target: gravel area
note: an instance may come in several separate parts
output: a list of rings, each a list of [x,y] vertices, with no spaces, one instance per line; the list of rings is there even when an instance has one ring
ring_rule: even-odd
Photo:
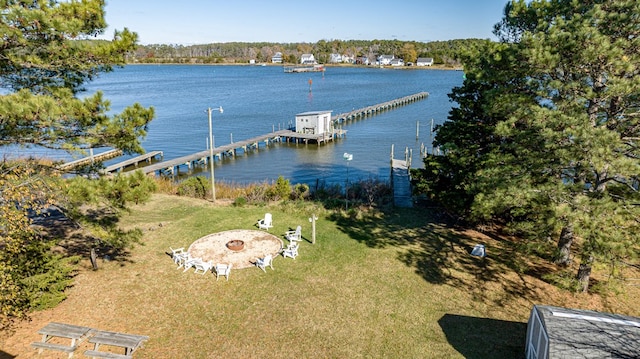
[[[219,232],[202,237],[191,244],[188,250],[192,257],[198,257],[205,261],[213,260],[214,265],[219,263],[226,264],[233,264],[233,269],[240,269],[255,266],[255,262],[257,258],[261,258],[268,254],[275,256],[279,254],[283,246],[283,241],[276,236],[263,231],[249,230],[231,230],[229,231]],[[233,251],[227,247],[227,243],[233,240],[240,240],[244,242],[244,249],[237,251]]]

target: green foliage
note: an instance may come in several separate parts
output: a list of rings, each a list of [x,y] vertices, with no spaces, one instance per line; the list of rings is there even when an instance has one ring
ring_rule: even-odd
[[[246,205],[247,203],[247,199],[244,197],[237,197],[234,201],[233,205],[237,207],[242,207]]]
[[[70,287],[74,269],[73,265],[78,258],[55,255],[49,250],[55,243],[55,238],[44,237],[32,224],[32,217],[41,215],[43,210],[47,209],[59,192],[60,182],[35,160],[29,159],[21,161],[3,161],[0,165],[0,191],[3,199],[0,203],[0,265],[0,303],[0,328],[9,325],[13,319],[24,317],[29,309],[46,308],[56,305],[65,298],[64,290]]]
[[[279,176],[277,179],[275,185],[271,186],[268,192],[269,197],[274,200],[284,199],[288,199],[291,195],[291,188],[290,181],[282,176]]]
[[[75,272],[75,264],[77,264],[78,257],[65,257],[57,255],[49,255],[50,252],[44,251],[31,251],[31,253],[41,253],[46,255],[42,258],[30,258],[30,263],[24,263],[30,273],[34,274],[20,278],[20,283],[23,288],[25,298],[28,303],[30,309],[40,310],[54,307],[66,298],[65,290],[73,285],[72,277]],[[39,263],[39,268],[34,268],[32,263]]]
[[[179,184],[178,189],[178,195],[191,197],[198,198],[206,198],[210,184],[207,178],[200,176],[196,176],[194,177],[190,177]]]
[[[294,185],[294,188],[292,194],[293,199],[303,199],[303,200],[308,198],[310,194],[310,189],[308,185],[303,183],[299,183]]]
[[[118,228],[118,219],[127,209],[127,203],[142,203],[148,200],[156,187],[155,182],[140,171],[130,175],[118,175],[113,178],[100,178],[96,180],[92,180],[82,177],[75,177],[67,181],[64,191],[66,196],[64,204],[65,214],[94,235],[103,245],[118,251],[139,242],[142,233],[138,228],[125,231]]]
[[[126,153],[144,152],[140,144],[155,110],[135,104],[116,114],[110,113],[110,104],[100,93],[80,98],[85,83],[125,62],[125,57],[136,48],[137,35],[127,30],[116,31],[112,41],[87,41],[106,29],[103,0],[69,1],[4,1],[0,13],[0,31],[3,35],[0,50],[0,85],[3,89],[0,98],[0,145],[38,146],[75,152],[84,152],[89,148],[102,146],[120,149]],[[80,177],[62,181],[51,163],[41,163],[30,159],[2,160],[0,167],[0,294],[0,326],[4,326],[14,318],[24,317],[29,309],[50,307],[64,298],[64,290],[71,284],[74,256],[52,256],[50,248],[61,240],[65,233],[54,233],[32,227],[33,220],[48,209],[57,208],[84,233],[76,238],[78,251],[92,245],[93,239],[118,250],[140,239],[141,232],[137,230],[123,231],[117,228],[118,217],[130,202],[138,203],[146,200],[154,189],[154,183],[141,173],[109,179],[90,180]]]
[[[532,238],[545,239],[558,233],[561,226],[571,225],[583,241],[579,256],[586,266],[579,274],[587,277],[594,259],[611,263],[637,258],[640,244],[637,237],[640,213],[637,183],[640,129],[638,125],[640,104],[638,68],[640,39],[636,35],[640,19],[627,15],[638,13],[640,5],[637,1],[623,0],[586,4],[564,1],[513,1],[506,6],[504,18],[496,27],[496,33],[501,39],[501,43],[487,43],[463,57],[466,79],[462,87],[456,88],[450,97],[460,105],[450,112],[449,121],[438,128],[435,142],[444,152],[444,156],[427,156],[424,171],[417,172],[418,189],[448,208],[471,220],[502,222],[519,234]]]

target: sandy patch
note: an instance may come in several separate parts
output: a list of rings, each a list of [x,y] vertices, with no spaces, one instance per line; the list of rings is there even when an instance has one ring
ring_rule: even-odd
[[[255,262],[257,258],[261,258],[268,254],[276,257],[283,247],[283,241],[276,236],[263,231],[249,230],[231,230],[207,235],[195,241],[189,246],[188,251],[192,257],[198,257],[205,261],[213,261],[214,265],[219,263],[226,264],[233,264],[233,269],[240,269],[255,266]],[[228,248],[226,244],[233,240],[242,240],[244,243],[244,248],[239,251],[234,251]]]

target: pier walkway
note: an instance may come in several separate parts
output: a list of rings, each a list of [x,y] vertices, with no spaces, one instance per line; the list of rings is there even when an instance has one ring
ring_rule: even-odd
[[[391,179],[393,191],[394,205],[395,207],[409,208],[413,207],[411,192],[409,169],[406,162],[402,160],[392,160],[392,170]]]
[[[384,111],[390,110],[400,106],[402,106],[424,99],[428,97],[428,92],[421,92],[415,94],[396,99],[379,104],[369,106],[348,112],[332,116],[332,120],[336,123],[341,123],[353,120],[360,119],[378,114]]]
[[[411,156],[409,150],[405,148],[405,160],[393,159],[393,147],[392,145],[391,156],[391,173],[390,180],[393,193],[394,205],[395,207],[409,208],[413,207],[412,191],[411,188],[410,179]]]
[[[62,171],[69,171],[77,167],[86,165],[94,162],[103,161],[121,156],[123,152],[120,150],[112,149],[96,155],[85,157],[72,161],[64,163],[58,166],[58,169]]]
[[[126,160],[106,167],[103,171],[105,173],[119,172],[123,170],[127,167],[132,165],[137,168],[141,162],[151,162],[151,160],[157,157],[163,158],[163,151],[152,151]]]
[[[272,143],[291,142],[308,144],[312,142],[318,145],[344,137],[347,131],[335,126],[353,120],[361,119],[427,98],[429,94],[424,92],[414,94],[378,104],[365,107],[348,112],[332,116],[333,131],[321,134],[310,134],[298,133],[291,129],[280,130],[241,141],[213,148],[213,157],[220,159],[224,156],[236,156],[239,152],[246,153],[259,149],[260,143],[267,147]],[[151,164],[139,168],[146,174],[151,173],[169,175],[175,175],[180,172],[180,167],[186,166],[189,173],[194,166],[203,166],[207,164],[211,155],[208,149],[184,156]],[[110,173],[123,171],[125,167],[140,164],[144,159],[148,162],[157,155],[163,156],[161,151],[154,151],[146,155],[136,157],[107,167],[103,172]]]
[[[255,150],[259,149],[259,145],[262,143],[266,146],[274,142],[280,142],[284,138],[291,136],[296,132],[289,130],[280,130],[271,133],[255,137],[242,141],[236,142],[226,145],[213,148],[213,154],[214,158],[220,158],[223,156],[236,156],[238,151],[248,152],[250,150]],[[141,170],[145,173],[155,173],[173,175],[178,174],[180,166],[186,166],[189,172],[194,165],[207,165],[211,154],[209,150],[204,150],[192,154],[142,167]]]

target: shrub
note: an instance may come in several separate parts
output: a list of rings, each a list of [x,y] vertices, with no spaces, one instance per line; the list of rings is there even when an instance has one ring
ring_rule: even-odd
[[[247,199],[244,197],[237,197],[234,202],[233,205],[237,207],[241,207],[247,204]]]
[[[196,198],[200,198],[204,199],[207,195],[209,183],[205,177],[201,176],[196,176],[194,177],[190,177],[179,184],[177,193],[181,196],[187,196]]]
[[[269,187],[267,194],[270,200],[289,199],[291,195],[291,188],[290,181],[285,179],[281,176],[279,176],[274,185]]]
[[[303,200],[308,198],[310,194],[310,189],[308,185],[307,184],[299,183],[294,186],[294,189],[292,194],[292,198],[295,199],[299,199]]]

